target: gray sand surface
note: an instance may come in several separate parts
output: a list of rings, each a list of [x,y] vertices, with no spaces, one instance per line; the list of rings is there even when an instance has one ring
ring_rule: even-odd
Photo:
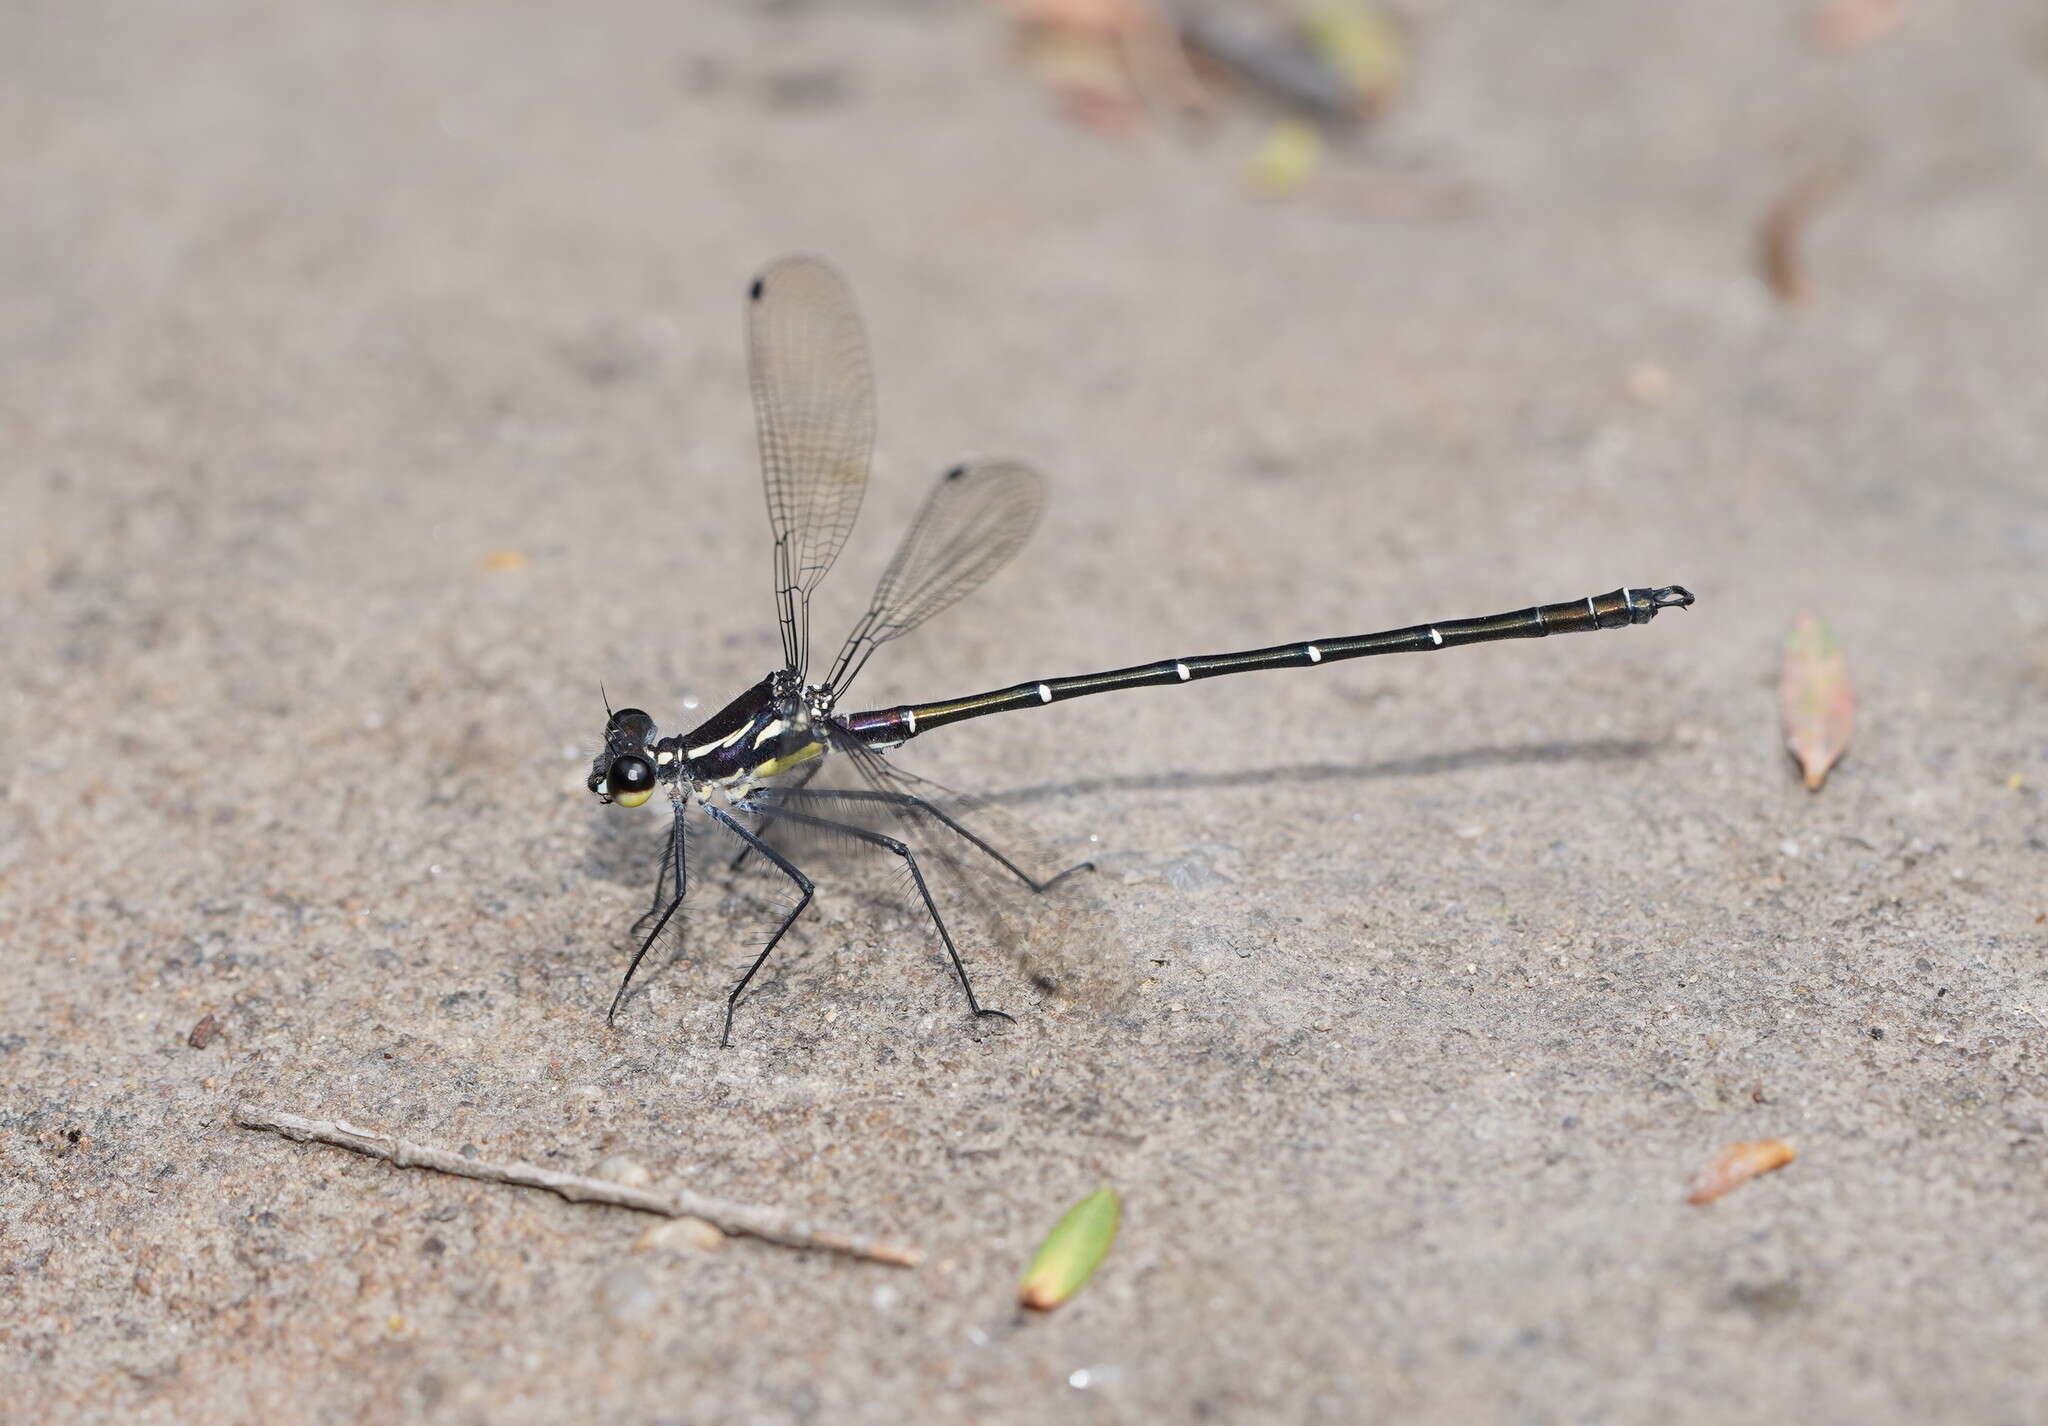
[[[1415,90],[1344,162],[1469,182],[1476,214],[1417,224],[1246,197],[1240,165],[1267,120],[1235,101],[1212,132],[1112,142],[1070,124],[1008,55],[998,11],[940,4],[28,3],[0,17],[0,1417],[10,1422],[2037,1421],[2048,1419],[2048,457],[2048,20],[2028,0],[1916,0],[1896,33],[1845,56],[1815,51],[1804,5],[1405,5],[1419,44]],[[598,806],[582,788],[607,689],[679,729],[777,661],[738,300],[753,269],[787,250],[825,252],[851,276],[872,330],[882,423],[869,502],[819,619],[843,628],[934,472],[966,452],[1015,452],[1047,471],[1055,499],[1035,542],[990,588],[876,662],[854,702],[870,707],[1167,656],[1334,635],[1679,580],[1701,601],[1646,628],[1123,695],[941,731],[902,751],[906,767],[1005,799],[1054,854],[1101,864],[1037,935],[1118,988],[1048,1000],[997,950],[973,953],[979,987],[1019,1024],[977,1032],[930,940],[832,878],[718,1049],[718,1018],[753,922],[714,886],[692,942],[610,1028],[603,1017],[652,874],[657,818]],[[579,1172],[625,1154],[665,1183],[793,1209],[922,1246],[916,1271],[732,1240],[722,1251],[634,1249],[651,1218],[388,1165],[233,1127],[243,1101]],[[1806,609],[1841,632],[1861,699],[1855,746],[1818,796],[1798,785],[1776,725],[1780,641]],[[1065,1206],[1104,1182],[1126,1195],[1121,1241],[1080,1299],[1028,1321],[1012,1305],[1022,1262]],[[1755,275],[1757,223],[1816,164],[1848,175],[1807,235],[1812,302],[1788,312]],[[1684,1190],[1723,1144],[1779,1135],[1798,1161],[1702,1209]]]

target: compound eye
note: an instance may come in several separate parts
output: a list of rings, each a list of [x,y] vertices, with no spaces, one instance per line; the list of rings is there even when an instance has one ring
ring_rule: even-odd
[[[621,806],[633,808],[644,804],[652,794],[656,781],[653,766],[646,760],[632,754],[617,758],[612,764],[606,780],[605,788],[608,795]]]

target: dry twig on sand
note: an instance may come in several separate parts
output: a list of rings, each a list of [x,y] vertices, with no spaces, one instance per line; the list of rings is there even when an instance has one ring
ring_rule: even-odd
[[[817,1227],[776,1209],[725,1201],[684,1191],[660,1193],[599,1179],[557,1172],[523,1162],[496,1164],[382,1134],[341,1121],[320,1121],[243,1105],[233,1111],[234,1122],[243,1127],[276,1133],[295,1140],[327,1143],[404,1167],[421,1167],[472,1179],[545,1189],[567,1200],[602,1203],[671,1217],[694,1217],[710,1222],[729,1235],[745,1235],[791,1247],[834,1252],[898,1266],[915,1267],[923,1257],[917,1249]]]
[[[1776,299],[1788,306],[1802,305],[1811,298],[1811,286],[1800,250],[1802,239],[1816,211],[1842,187],[1846,174],[1838,166],[1824,165],[1813,168],[1780,194],[1767,213],[1758,231],[1758,258],[1764,280]]]

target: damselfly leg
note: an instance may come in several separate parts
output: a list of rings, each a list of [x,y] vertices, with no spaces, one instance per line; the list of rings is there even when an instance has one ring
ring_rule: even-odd
[[[728,1045],[737,1004],[749,985],[790,927],[810,904],[815,892],[814,883],[789,860],[720,808],[706,806],[707,814],[736,835],[787,877],[799,890],[798,900],[783,917],[739,981],[729,994],[720,1041],[721,1048]]]
[[[1009,1021],[1014,1019],[1005,1012],[981,1006],[958,950],[934,899],[917,858],[903,841],[862,827],[785,808],[778,815],[787,823],[852,838],[883,850],[901,859],[950,959],[967,999],[970,1012],[978,1018],[998,1018]]]
[[[607,1015],[607,1023],[614,1022],[640,964],[682,905],[687,887],[686,807],[680,803],[673,806],[671,828],[667,839],[650,909],[632,928],[632,935],[640,936],[642,926],[649,926],[632,956]]]

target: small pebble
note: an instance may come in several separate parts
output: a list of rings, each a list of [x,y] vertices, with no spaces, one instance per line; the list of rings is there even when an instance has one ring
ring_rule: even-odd
[[[643,1188],[648,1186],[654,1181],[651,1172],[637,1161],[623,1154],[615,1154],[603,1159],[592,1171],[591,1176],[628,1187]]]
[[[727,1236],[713,1224],[695,1217],[679,1217],[654,1224],[644,1231],[635,1242],[635,1251],[671,1250],[676,1251],[720,1251],[726,1246]]]

